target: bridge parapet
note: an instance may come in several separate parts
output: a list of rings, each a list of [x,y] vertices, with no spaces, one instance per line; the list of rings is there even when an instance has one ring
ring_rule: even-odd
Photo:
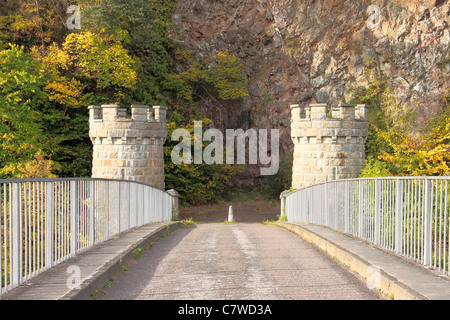
[[[43,272],[96,245],[111,239],[126,231],[148,224],[169,221],[178,216],[176,192],[172,190],[170,194],[146,184],[131,181],[79,178],[59,178],[57,179],[24,179],[0,180],[0,296]]]
[[[448,218],[450,214],[450,177],[446,176],[438,177],[380,177],[336,180],[309,186],[292,192],[284,192],[280,195],[282,219],[291,222],[305,222],[330,228],[354,236],[415,261],[450,276],[450,252],[448,226]]]
[[[93,159],[92,178],[121,179],[142,182],[161,189],[165,188],[164,175],[163,146],[167,137],[166,120],[166,107],[158,106],[153,107],[138,105],[131,105],[131,118],[127,117],[125,108],[121,108],[117,105],[89,106],[90,120],[90,137],[93,144]]]
[[[293,188],[303,188],[318,183],[339,179],[353,178],[358,175],[365,157],[365,144],[368,134],[368,128],[367,109],[365,105],[347,104],[340,104],[336,107],[328,108],[327,104],[311,104],[307,105],[291,105],[291,137],[294,144]]]

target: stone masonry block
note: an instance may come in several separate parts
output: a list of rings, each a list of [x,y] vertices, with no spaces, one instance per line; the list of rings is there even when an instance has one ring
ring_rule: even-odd
[[[341,119],[334,119],[328,118],[327,120],[322,122],[322,128],[340,128],[342,127],[342,123]]]
[[[158,122],[165,123],[166,121],[166,115],[167,107],[163,106],[154,106],[153,108],[155,117],[155,121]]]
[[[118,117],[118,112],[119,106],[117,105],[103,105],[102,104],[101,109],[102,107],[103,121],[116,121]]]
[[[323,183],[328,181],[328,177],[325,175],[317,175],[316,178],[315,182],[318,183]]]
[[[310,128],[312,127],[312,123],[311,120],[300,120],[298,123],[301,129],[302,128]]]
[[[92,121],[98,120],[102,120],[101,110],[102,110],[100,106],[90,106],[88,107],[89,113],[89,120]]]
[[[318,135],[321,136],[328,136],[330,137],[335,135],[335,130],[333,129],[319,129],[318,131]]]
[[[327,112],[327,104],[311,104],[309,105],[311,112],[311,117],[314,114],[326,114]]]
[[[341,119],[350,120],[355,120],[356,114],[356,105],[354,104],[345,104],[341,103],[340,105],[339,103],[340,112],[339,110]]]
[[[297,105],[292,105],[290,106],[291,112],[291,121],[294,122],[298,122],[301,118],[302,109],[304,109],[304,106],[296,104]]]

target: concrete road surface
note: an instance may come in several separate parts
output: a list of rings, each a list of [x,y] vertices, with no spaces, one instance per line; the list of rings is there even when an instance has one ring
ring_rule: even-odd
[[[315,247],[288,231],[274,226],[259,224],[215,223],[196,225],[192,228],[180,229],[159,241],[150,249],[146,251],[138,261],[134,263],[97,296],[97,300],[118,299],[172,300],[176,299],[191,300],[270,300],[331,299],[335,300],[366,299],[382,299],[378,293],[367,288],[365,282]]]

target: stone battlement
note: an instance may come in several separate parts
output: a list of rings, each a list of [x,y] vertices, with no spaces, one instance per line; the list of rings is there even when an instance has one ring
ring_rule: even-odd
[[[367,109],[365,105],[341,104],[336,107],[328,108],[327,104],[312,104],[308,106],[300,105],[291,105],[291,136],[294,146],[293,188],[302,188],[314,184],[338,179],[353,178],[358,175],[365,157],[365,144],[368,134],[368,128]]]
[[[126,108],[121,108],[117,105],[105,105],[101,106],[93,106],[89,107],[90,131],[90,138],[97,138],[157,138],[166,139],[166,107],[156,106],[151,109],[149,106],[131,106],[131,118],[126,118]]]
[[[126,109],[115,105],[89,106],[90,129],[89,133],[93,146],[93,159],[92,178],[122,179],[143,182],[161,189],[164,189],[164,173],[163,146],[167,137],[166,118],[167,107],[155,106],[155,107],[131,105],[131,118],[127,118]]]
[[[123,121],[146,122],[160,122],[165,123],[166,119],[166,113],[167,107],[157,106],[153,106],[151,109],[149,106],[141,105],[131,105],[131,118],[126,118],[126,108],[121,108],[117,105],[104,105],[100,106],[89,106],[89,117],[90,121]]]

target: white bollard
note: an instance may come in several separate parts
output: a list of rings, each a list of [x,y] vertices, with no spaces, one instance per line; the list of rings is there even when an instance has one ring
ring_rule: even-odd
[[[228,222],[234,222],[234,213],[233,208],[231,205],[229,208],[228,218]]]

